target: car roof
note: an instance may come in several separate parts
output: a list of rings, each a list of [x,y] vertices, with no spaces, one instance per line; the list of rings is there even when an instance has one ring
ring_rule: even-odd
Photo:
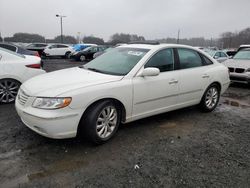
[[[166,47],[177,48],[187,48],[197,50],[197,48],[191,46],[178,44],[156,44],[158,45],[152,44],[154,45],[146,44],[126,44],[128,45],[123,45],[116,48],[122,48],[126,47],[126,48],[130,47],[128,48],[139,48],[152,50],[153,49],[158,49]]]
[[[243,44],[245,45],[240,45],[240,47],[250,47],[250,44]]]
[[[245,48],[240,51],[250,51],[250,45],[249,48]]]

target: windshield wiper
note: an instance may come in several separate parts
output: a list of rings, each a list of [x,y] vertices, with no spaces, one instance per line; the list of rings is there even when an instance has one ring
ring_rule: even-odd
[[[96,72],[103,73],[104,73],[104,72],[98,69],[92,68],[88,68],[84,67],[85,69]]]

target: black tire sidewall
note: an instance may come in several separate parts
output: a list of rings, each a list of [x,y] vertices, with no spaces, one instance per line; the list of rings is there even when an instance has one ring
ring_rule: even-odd
[[[82,134],[86,135],[88,139],[96,144],[100,144],[104,143],[112,138],[116,132],[119,126],[121,119],[121,111],[114,102],[107,100],[96,103],[96,104],[93,105],[88,109],[86,113],[83,117],[83,121],[81,121],[82,130],[81,134]],[[104,108],[108,106],[113,106],[116,108],[117,114],[117,124],[114,130],[110,136],[106,138],[102,138],[98,136],[96,129],[96,122],[99,115]]]

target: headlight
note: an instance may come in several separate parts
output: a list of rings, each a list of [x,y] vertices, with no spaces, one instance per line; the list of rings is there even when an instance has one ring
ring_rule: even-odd
[[[36,98],[32,105],[33,107],[43,109],[56,109],[63,108],[67,106],[71,103],[72,98],[68,97],[69,98],[43,98],[37,97],[39,98]]]

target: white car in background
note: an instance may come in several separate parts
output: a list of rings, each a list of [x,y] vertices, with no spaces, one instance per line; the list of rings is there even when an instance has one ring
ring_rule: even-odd
[[[15,99],[19,88],[22,83],[34,76],[45,73],[45,71],[41,69],[40,70],[41,62],[41,58],[40,58],[36,56],[23,55],[10,51],[6,49],[0,48],[0,104],[14,102]]]
[[[221,51],[216,51],[210,50],[206,51],[205,49],[205,53],[206,52],[212,57],[218,61],[220,63],[221,63],[229,59],[229,57],[225,52]]]
[[[44,50],[43,53],[46,57],[57,56],[69,58],[71,53],[75,51],[74,50],[72,46],[64,44],[52,44],[48,45]]]
[[[32,130],[44,136],[52,138],[69,138],[74,137],[78,134],[86,134],[91,141],[100,144],[110,139],[116,132],[120,123],[126,123],[150,116],[190,106],[199,104],[203,111],[209,112],[215,109],[219,101],[220,96],[228,87],[230,83],[229,75],[227,67],[219,63],[205,53],[197,49],[187,46],[182,45],[156,44],[135,44],[125,45],[112,49],[101,56],[93,60],[84,66],[61,70],[53,72],[33,78],[23,84],[19,91],[16,106],[17,111],[23,122]]]
[[[250,86],[250,48],[244,48],[237,52],[235,56],[231,59],[228,60],[224,62],[224,65],[227,66],[230,72],[230,78],[233,82],[237,82],[249,84]]]

